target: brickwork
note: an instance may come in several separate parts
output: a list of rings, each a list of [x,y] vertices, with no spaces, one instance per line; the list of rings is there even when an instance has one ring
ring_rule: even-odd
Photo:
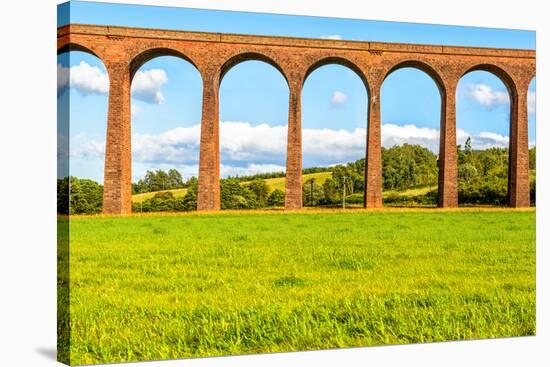
[[[104,212],[110,214],[126,214],[131,212],[131,155],[130,88],[132,77],[142,64],[155,57],[168,55],[180,57],[192,63],[202,75],[203,93],[200,150],[198,210],[218,210],[220,206],[219,86],[226,72],[239,63],[248,60],[259,60],[271,64],[282,73],[289,85],[289,102],[285,209],[299,209],[302,205],[301,177],[302,163],[301,90],[306,78],[318,67],[333,63],[344,65],[354,71],[363,81],[369,95],[369,107],[365,178],[365,206],[371,208],[382,207],[382,186],[380,89],[384,79],[395,70],[404,67],[415,67],[431,76],[441,92],[441,126],[439,164],[439,207],[454,207],[458,205],[457,178],[455,93],[458,82],[463,75],[474,70],[486,70],[498,76],[508,88],[511,98],[509,196],[511,207],[529,206],[527,111],[527,88],[535,73],[535,51],[525,50],[422,45],[242,35],[72,24],[58,29],[58,51],[79,50],[94,54],[103,61],[109,73],[110,87],[106,145],[104,195]]]
[[[285,180],[285,209],[290,210],[302,208],[302,140],[301,117],[301,89],[299,85],[294,85],[290,88],[289,99],[288,134],[287,143],[286,175]]]

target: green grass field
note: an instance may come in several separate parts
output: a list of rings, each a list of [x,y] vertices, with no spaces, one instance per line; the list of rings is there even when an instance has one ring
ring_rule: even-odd
[[[156,215],[136,215],[128,217],[71,217],[71,363],[83,364],[361,346],[531,335],[535,334],[535,211],[464,209],[451,211],[386,209],[379,211],[306,211],[294,213],[275,212]]]

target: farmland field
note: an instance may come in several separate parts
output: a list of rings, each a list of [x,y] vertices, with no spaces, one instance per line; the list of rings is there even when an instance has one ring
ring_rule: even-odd
[[[82,364],[331,348],[531,335],[535,334],[535,211],[502,209],[416,210],[385,209],[377,211],[350,211],[252,212],[204,214],[137,215],[125,217],[71,217],[71,364]]]

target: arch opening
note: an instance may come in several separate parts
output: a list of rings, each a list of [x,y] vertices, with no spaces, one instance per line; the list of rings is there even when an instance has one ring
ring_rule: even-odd
[[[284,184],[286,167],[289,91],[287,80],[277,67],[263,59],[240,59],[231,61],[224,67],[220,81],[219,99],[220,143],[220,175],[221,209],[253,209],[265,207],[284,207]]]
[[[496,66],[486,65],[481,65],[470,69],[462,76],[457,85],[456,102],[456,109],[458,164],[458,191],[459,205],[463,206],[482,205],[504,206],[509,204],[511,129],[512,119],[517,98],[514,84],[508,74]]]
[[[132,71],[131,91],[132,157],[132,212],[183,211],[196,210],[197,204],[199,156],[202,107],[202,79],[200,73],[192,63],[177,53],[154,51],[135,59],[133,67],[140,67]]]
[[[288,79],[284,71],[280,65],[274,60],[268,56],[260,53],[250,52],[246,52],[233,56],[222,65],[219,75],[219,86],[221,87],[223,79],[228,72],[240,64],[248,62],[261,62],[269,65],[277,70],[284,79],[288,85]]]
[[[68,45],[58,50],[57,63],[57,112],[58,168],[57,172],[58,206],[58,214],[92,214],[101,213],[103,205],[103,182],[109,86],[109,76],[106,68],[102,61],[91,51],[74,45]]]
[[[164,57],[168,57],[177,58],[185,61],[190,64],[198,71],[198,68],[194,62],[188,56],[181,52],[173,49],[167,48],[153,48],[145,51],[141,53],[134,57],[130,64],[130,72],[131,80],[133,80],[135,73],[145,64],[154,59]]]
[[[527,98],[528,108],[528,130],[529,152],[529,169],[530,191],[530,206],[536,206],[536,123],[536,77],[533,77],[529,85]]]
[[[382,176],[383,202],[385,206],[437,206],[439,199],[439,162],[440,134],[443,98],[445,98],[445,90],[438,74],[430,67],[422,62],[403,62],[391,69],[384,79],[380,92],[382,149]]]
[[[358,68],[346,60],[332,58],[320,60],[307,71],[302,91],[302,147],[303,155],[302,200],[304,206],[346,207],[349,208],[364,206],[366,141],[369,94],[367,80]]]

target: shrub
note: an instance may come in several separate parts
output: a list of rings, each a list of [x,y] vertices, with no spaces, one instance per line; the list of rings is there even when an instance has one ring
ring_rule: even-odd
[[[285,202],[285,194],[283,191],[279,189],[275,189],[268,195],[267,200],[267,205],[271,207],[280,207],[284,206]]]

